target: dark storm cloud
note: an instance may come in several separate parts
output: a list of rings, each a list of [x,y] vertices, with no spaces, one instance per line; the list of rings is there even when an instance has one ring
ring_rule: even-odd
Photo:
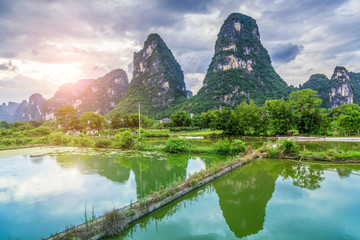
[[[206,12],[208,7],[212,2],[213,1],[205,0],[158,0],[157,6],[160,8],[165,8],[174,12],[184,12],[189,13],[189,12],[193,13],[194,12],[198,13],[201,12]]]
[[[273,61],[281,63],[287,63],[295,59],[297,55],[299,55],[304,48],[304,47],[300,45],[296,45],[289,43],[287,44],[279,44],[274,47],[271,55]]]
[[[18,71],[18,67],[17,66],[12,64],[12,61],[8,60],[10,61],[2,63],[0,65],[0,71],[8,71],[13,72]]]

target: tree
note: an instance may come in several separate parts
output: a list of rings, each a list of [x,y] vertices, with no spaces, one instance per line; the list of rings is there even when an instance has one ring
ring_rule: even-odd
[[[38,122],[40,121],[35,121],[33,120],[29,122],[32,127],[35,128],[39,127],[43,125],[43,121]]]
[[[88,127],[92,129],[94,129],[101,130],[104,122],[104,118],[102,115],[92,112],[83,112],[80,118],[81,127],[82,125],[83,129],[84,129]]]
[[[269,127],[272,133],[275,134],[285,134],[294,127],[295,127],[294,120],[293,111],[291,108],[290,104],[287,102],[282,98],[281,100],[267,100],[265,103],[266,110],[269,116]]]
[[[251,100],[249,104],[243,102],[235,108],[234,113],[235,121],[234,129],[234,133],[240,135],[262,135],[266,134],[268,121],[266,114],[265,108],[259,107]]]
[[[120,113],[118,113],[114,115],[111,120],[111,128],[114,129],[122,128],[123,126],[123,124],[121,120],[121,116]]]
[[[343,104],[339,106],[332,109],[331,110],[329,114],[330,117],[334,118],[338,117],[342,114],[347,114],[352,110],[360,112],[360,106],[357,104]]]
[[[3,120],[4,121],[0,121],[0,129],[9,129],[10,128],[10,124],[7,122]]]
[[[70,105],[65,106],[65,107],[57,109],[55,115],[57,124],[67,129],[74,129],[78,130],[81,129],[80,122],[77,115],[77,109],[74,107]]]
[[[170,120],[172,124],[176,127],[186,127],[190,126],[191,120],[190,114],[185,111],[178,111],[176,112],[170,116]]]
[[[322,130],[320,129],[321,121],[320,107],[322,100],[318,96],[317,92],[310,89],[304,89],[290,93],[289,103],[292,108],[294,112],[294,118],[297,125],[297,129],[302,133],[318,133]]]
[[[11,124],[11,128],[15,128],[21,131],[25,130],[29,130],[33,128],[32,127],[29,122],[21,121],[16,121]]]
[[[337,120],[338,122],[338,126],[345,131],[348,135],[357,134],[360,128],[360,112],[355,110],[348,109],[348,111],[343,114],[340,115]]]
[[[191,120],[191,126],[202,128],[205,128],[205,122],[203,117],[201,116],[203,115],[197,114],[193,116]]]

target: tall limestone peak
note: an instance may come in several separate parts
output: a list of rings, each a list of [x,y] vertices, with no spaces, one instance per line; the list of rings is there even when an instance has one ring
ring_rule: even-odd
[[[27,116],[24,120],[29,121],[33,120],[36,121],[40,121],[44,120],[43,114],[42,107],[46,100],[41,94],[37,93],[33,94],[29,97],[29,103],[28,107]]]
[[[179,64],[174,57],[171,51],[158,34],[150,34],[144,44],[143,49],[136,53],[134,53],[133,64],[133,78],[130,83],[128,91],[124,98],[117,106],[114,110],[109,113],[109,117],[116,113],[127,113],[136,112],[138,104],[140,101],[142,113],[148,114],[153,117],[156,117],[162,111],[175,104],[177,100],[187,98],[183,72]]]
[[[220,105],[233,106],[245,100],[253,99],[258,104],[262,104],[268,99],[274,99],[284,97],[288,94],[289,89],[285,81],[282,80],[272,67],[270,57],[267,51],[261,44],[259,30],[255,20],[248,16],[238,13],[232,13],[225,21],[220,30],[215,46],[215,53],[210,64],[204,80],[204,84],[198,93],[201,102],[206,102],[208,106],[202,106],[202,110],[219,107]]]
[[[337,66],[335,69],[330,81],[331,86],[330,99],[330,103],[332,108],[339,106],[343,104],[353,103],[353,100],[354,94],[350,78],[349,73],[345,67],[341,67]]]

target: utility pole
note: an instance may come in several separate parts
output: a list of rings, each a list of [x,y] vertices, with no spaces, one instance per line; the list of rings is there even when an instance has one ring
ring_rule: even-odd
[[[141,124],[140,109],[140,103],[139,101],[138,108],[139,114],[138,112],[139,118],[139,147],[141,147]]]

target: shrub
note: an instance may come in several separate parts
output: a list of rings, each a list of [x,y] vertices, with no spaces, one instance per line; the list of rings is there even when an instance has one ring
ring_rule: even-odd
[[[51,144],[58,145],[65,145],[71,142],[71,137],[64,134],[60,132],[54,132],[49,135],[49,141]]]
[[[239,154],[240,152],[244,152],[246,150],[246,146],[244,142],[241,140],[234,140],[231,142],[230,149],[230,154],[234,154],[232,155]]]
[[[199,127],[172,127],[171,126],[170,131],[176,132],[181,131],[193,131],[198,130],[201,128]]]
[[[61,139],[63,134],[60,132],[54,132],[52,133],[51,133],[49,137],[49,141],[51,144],[60,145],[61,145],[62,141]]]
[[[69,136],[65,134],[62,134],[61,138],[61,142],[64,146],[65,145],[69,144],[72,140],[73,139]]]
[[[25,136],[21,133],[22,132],[17,131],[13,131],[12,133],[12,137],[17,138],[21,138]]]
[[[49,143],[49,138],[47,137],[41,137],[37,138],[34,142],[34,144],[45,144]]]
[[[224,140],[219,140],[215,145],[215,149],[217,153],[222,154],[229,154],[230,152],[230,144],[231,144],[229,140],[230,139],[222,139]]]
[[[91,139],[85,138],[79,138],[79,143],[78,143],[80,147],[92,147],[93,143]]]
[[[231,143],[228,138],[223,140],[219,140],[215,145],[216,152],[220,154],[228,154],[235,155],[245,151],[246,149],[245,143],[243,141],[239,140],[233,140]]]
[[[278,148],[273,148],[275,149],[268,149],[266,153],[267,154],[267,158],[277,158],[279,156],[279,152],[280,153]]]
[[[128,128],[128,130],[118,133],[114,138],[115,142],[115,146],[119,147],[122,149],[134,149],[135,147],[136,141],[136,137],[133,135],[132,134],[130,130]]]
[[[110,146],[112,142],[110,139],[98,139],[95,143],[95,147],[100,148],[106,148]]]
[[[16,143],[16,139],[12,138],[2,138],[4,139],[0,139],[0,144],[11,146],[9,145],[15,145]]]
[[[285,153],[297,153],[298,151],[298,149],[294,142],[294,141],[286,139],[284,140],[280,143],[281,149]]]
[[[106,213],[104,217],[103,225],[103,229],[104,229],[107,236],[114,236],[118,234],[126,227],[125,220],[126,220],[126,216],[122,213],[117,210],[113,209],[115,210]]]
[[[191,145],[187,139],[181,138],[169,138],[166,143],[165,150],[166,152],[175,153],[185,152],[189,152],[191,148]]]
[[[49,135],[52,131],[49,127],[41,126],[40,127],[33,129],[29,131],[30,136],[34,137],[41,136]]]

